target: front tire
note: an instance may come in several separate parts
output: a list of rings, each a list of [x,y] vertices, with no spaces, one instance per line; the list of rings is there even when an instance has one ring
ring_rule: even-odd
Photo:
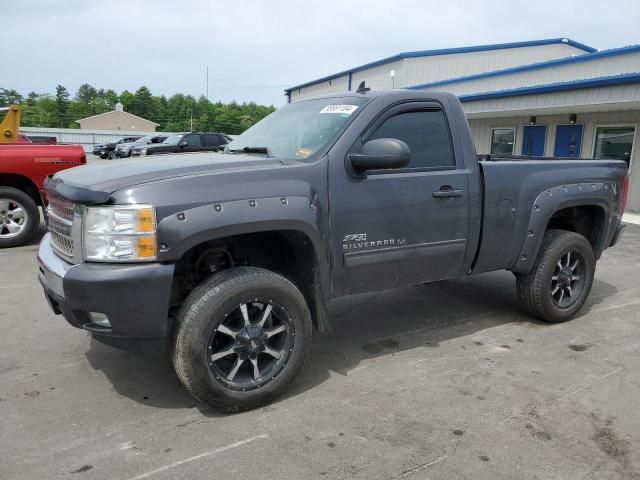
[[[33,199],[28,195],[20,190],[9,187],[0,187],[0,248],[5,248],[18,246],[28,242],[35,234],[40,223],[40,216],[38,208]]]
[[[269,402],[282,393],[302,366],[311,345],[312,325],[309,309],[301,292],[287,279],[270,271],[253,267],[238,267],[221,272],[211,277],[191,292],[180,309],[172,357],[176,373],[185,388],[198,400],[226,412],[236,412],[261,406]]]
[[[516,285],[518,297],[523,308],[532,316],[548,322],[557,323],[569,320],[582,308],[592,287],[596,264],[593,250],[586,238],[579,234],[563,230],[550,230],[545,233],[544,240],[532,269],[529,273],[516,275]]]

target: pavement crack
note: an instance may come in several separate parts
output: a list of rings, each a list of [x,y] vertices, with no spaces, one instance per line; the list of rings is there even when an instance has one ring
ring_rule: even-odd
[[[447,459],[448,455],[444,454],[429,462],[420,465],[412,469],[406,470],[402,472],[399,476],[393,478],[406,478],[417,473],[422,471]]]

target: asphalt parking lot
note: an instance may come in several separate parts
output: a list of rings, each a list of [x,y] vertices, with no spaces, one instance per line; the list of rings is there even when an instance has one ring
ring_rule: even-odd
[[[77,479],[321,478],[398,479],[640,479],[640,361],[640,285],[638,281],[640,226],[629,225],[620,245],[606,253],[598,265],[594,287],[583,315],[568,323],[548,326],[524,316],[516,303],[513,275],[504,272],[341,299],[330,306],[334,334],[316,335],[309,361],[286,396],[266,408],[234,415],[222,415],[196,404],[180,386],[167,359],[134,355],[103,345],[50,312],[36,278],[36,244],[1,251],[0,302],[0,417],[0,478],[9,480],[70,478]]]

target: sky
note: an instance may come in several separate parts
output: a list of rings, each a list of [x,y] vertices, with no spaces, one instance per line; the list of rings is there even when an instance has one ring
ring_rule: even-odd
[[[406,51],[565,37],[602,49],[640,43],[640,0],[579,1],[565,0],[519,2],[514,0],[432,1],[325,0],[309,2],[304,0],[224,1],[202,0],[0,0],[0,87],[16,89],[25,96],[28,92],[51,93],[59,83],[73,92],[84,82],[99,88],[134,91],[144,84],[156,95],[182,93],[198,96],[206,93],[206,67],[209,66],[209,99],[281,105],[285,102],[283,90],[288,87],[372,61]]]

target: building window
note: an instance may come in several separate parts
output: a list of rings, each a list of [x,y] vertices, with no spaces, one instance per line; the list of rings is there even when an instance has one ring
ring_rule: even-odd
[[[498,155],[502,154],[511,155],[514,153],[516,129],[514,128],[496,128],[492,129],[491,140],[491,146],[490,153]]]
[[[635,127],[631,126],[623,126],[619,127],[596,127],[594,154],[594,158],[599,159],[610,159],[623,160],[630,164],[631,157],[635,133]]]

